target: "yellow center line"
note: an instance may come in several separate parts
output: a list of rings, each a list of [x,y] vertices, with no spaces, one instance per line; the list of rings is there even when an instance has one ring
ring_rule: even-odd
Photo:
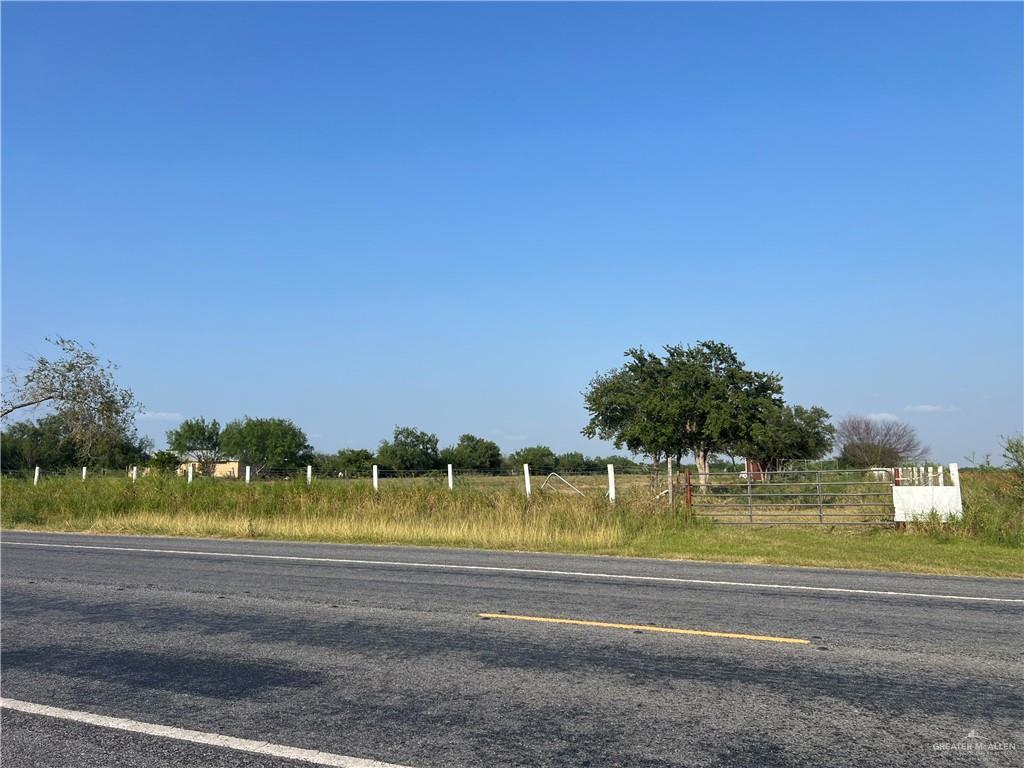
[[[809,640],[797,638],[780,637],[691,629],[603,622],[596,621],[493,613],[480,613],[478,617],[490,619],[503,619],[547,623],[642,631],[701,636],[710,637],[794,644],[810,644]]]

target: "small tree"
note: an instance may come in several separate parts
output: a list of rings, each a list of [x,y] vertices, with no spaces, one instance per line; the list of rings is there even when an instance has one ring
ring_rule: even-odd
[[[554,472],[557,466],[557,456],[549,446],[539,445],[520,449],[507,457],[507,464],[513,469],[521,468],[523,464],[529,464],[532,471],[541,472]]]
[[[179,468],[182,462],[180,457],[172,451],[165,450],[161,450],[154,453],[149,459],[148,466],[160,473],[173,473]]]
[[[616,469],[623,470],[634,470],[641,469],[642,465],[630,458],[616,455],[611,455],[606,457],[593,457],[590,461],[593,465],[593,469],[605,469],[608,464],[612,464]]]
[[[831,449],[835,430],[829,422],[829,413],[820,407],[785,406],[772,403],[764,407],[751,427],[749,438],[741,444],[740,449],[746,457],[756,462],[763,471],[778,471],[783,469],[786,462],[792,459],[816,460],[825,457]]]
[[[364,449],[343,449],[334,454],[315,454],[312,461],[318,470],[324,471],[333,475],[344,476],[368,472],[371,468],[374,461],[373,453]]]
[[[311,461],[312,449],[304,432],[290,420],[278,418],[246,418],[228,423],[221,434],[220,446],[225,454],[236,458],[244,464],[252,466],[257,475],[263,474],[268,468],[296,468]]]
[[[1004,451],[1003,456],[1006,468],[1016,473],[1018,479],[1024,481],[1024,435],[1018,435],[1003,438],[1003,443]]]
[[[177,428],[167,431],[166,436],[170,450],[190,461],[198,462],[202,474],[213,475],[216,463],[222,460],[224,456],[221,446],[221,430],[218,422],[212,419],[208,424],[203,417],[184,420]]]
[[[496,469],[500,468],[502,460],[501,450],[495,442],[469,434],[462,434],[459,439],[457,444],[446,448],[441,451],[440,459],[442,464],[451,463],[456,469]]]
[[[890,420],[877,420],[861,416],[848,416],[840,422],[836,431],[836,441],[840,449],[840,458],[843,464],[853,467],[892,467],[904,462],[919,460],[927,456],[928,449],[921,444],[913,427],[906,423]]]
[[[94,446],[92,460],[95,465],[100,467],[125,469],[130,466],[144,464],[148,461],[153,448],[153,441],[147,437],[141,436],[134,432],[116,438],[110,437],[103,440]]]
[[[588,468],[588,461],[582,453],[578,452],[567,452],[557,456],[556,465],[559,472],[581,472]]]
[[[437,436],[412,427],[401,427],[395,426],[392,441],[381,441],[377,454],[377,463],[382,467],[395,470],[432,470],[441,467]]]
[[[0,407],[0,418],[5,418],[17,410],[45,405],[53,408],[53,413],[62,417],[64,425],[80,459],[88,461],[95,457],[102,444],[109,446],[129,436],[135,437],[134,419],[141,407],[130,389],[118,385],[114,378],[115,365],[109,361],[102,361],[93,350],[69,338],[46,339],[60,350],[57,358],[35,357],[28,371],[22,377],[12,373],[7,377],[8,386]]]

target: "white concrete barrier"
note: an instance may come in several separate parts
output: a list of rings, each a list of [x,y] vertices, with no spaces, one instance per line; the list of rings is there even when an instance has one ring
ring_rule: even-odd
[[[949,464],[952,485],[894,485],[892,489],[895,514],[893,519],[897,522],[907,522],[928,519],[934,512],[943,522],[962,518],[963,510],[957,464]]]

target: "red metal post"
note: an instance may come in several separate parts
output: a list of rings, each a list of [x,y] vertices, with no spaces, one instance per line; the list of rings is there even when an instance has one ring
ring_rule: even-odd
[[[689,468],[685,468],[685,474],[686,492],[685,490],[686,505],[688,509],[692,507],[692,494],[691,473]]]

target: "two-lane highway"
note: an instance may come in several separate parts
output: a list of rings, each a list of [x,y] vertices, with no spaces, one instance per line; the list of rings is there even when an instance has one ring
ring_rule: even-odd
[[[297,765],[367,765],[369,760],[408,766],[817,766],[1024,765],[1021,638],[1024,627],[1024,592],[1019,581],[476,551],[4,532],[2,539],[2,757],[4,766]]]

